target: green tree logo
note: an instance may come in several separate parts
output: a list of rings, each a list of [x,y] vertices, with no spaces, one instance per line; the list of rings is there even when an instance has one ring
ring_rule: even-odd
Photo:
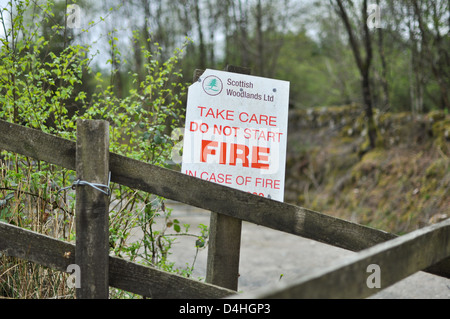
[[[217,91],[219,90],[217,84],[217,79],[213,78],[207,86],[208,89],[210,90]]]
[[[223,86],[222,81],[216,76],[209,76],[204,79],[203,84],[203,88],[206,93],[213,96],[220,94],[222,92]]]

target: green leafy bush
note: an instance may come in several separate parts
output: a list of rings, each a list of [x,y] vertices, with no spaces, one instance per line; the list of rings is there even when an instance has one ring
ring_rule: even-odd
[[[77,119],[102,119],[110,122],[110,151],[157,165],[165,166],[170,157],[172,148],[176,141],[171,140],[171,132],[182,122],[182,106],[186,88],[177,65],[184,52],[185,46],[175,50],[170,58],[163,61],[160,47],[151,53],[142,45],[141,50],[145,61],[142,79],[133,73],[129,74],[131,85],[128,93],[124,95],[117,91],[113,81],[106,83],[107,75],[91,67],[92,57],[90,45],[75,44],[64,22],[54,23],[57,16],[53,2],[9,1],[6,7],[1,9],[0,24],[3,28],[0,51],[0,119],[30,127],[65,138],[75,140]],[[0,151],[0,220],[68,241],[74,241],[75,195],[71,190],[58,191],[74,182],[75,173],[57,166],[6,151]],[[110,215],[110,251],[115,255],[170,271],[176,271],[189,276],[190,271],[175,269],[167,259],[174,237],[165,235],[168,229],[173,229],[176,234],[187,234],[188,226],[182,229],[178,220],[173,220],[170,209],[165,207],[163,198],[112,184]],[[0,255],[0,296],[19,298],[45,298],[55,296],[73,297],[73,291],[68,289],[62,275],[53,272],[22,261]],[[137,231],[142,235],[131,240],[131,233]],[[115,296],[124,297],[125,293],[114,290]],[[155,222],[157,218],[164,221],[157,229]],[[111,51],[117,50],[114,41],[110,41]],[[112,68],[109,75],[110,80],[117,70]],[[207,238],[203,229],[199,241]],[[141,40],[139,33],[135,32],[135,41]],[[106,63],[114,63],[110,58]],[[95,84],[95,91],[90,88]]]

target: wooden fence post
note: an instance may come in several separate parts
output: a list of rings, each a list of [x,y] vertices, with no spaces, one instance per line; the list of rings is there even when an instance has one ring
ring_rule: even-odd
[[[237,291],[238,286],[240,251],[241,239],[242,220],[222,214],[211,212],[210,223],[210,235],[208,247],[206,282],[232,290]],[[245,74],[250,74],[251,69],[242,67],[232,66],[228,65],[224,71]],[[194,72],[194,83],[200,75],[199,69]]]
[[[109,181],[109,126],[107,121],[77,120],[76,166],[77,179],[76,192],[76,237],[75,262],[80,268],[80,288],[77,288],[76,295],[77,299],[107,299],[109,294],[109,196],[100,190],[109,191],[105,188],[96,189],[84,182],[107,185]]]

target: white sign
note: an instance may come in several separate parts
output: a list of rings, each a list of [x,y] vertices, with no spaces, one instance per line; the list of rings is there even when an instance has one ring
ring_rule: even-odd
[[[284,187],[286,152],[288,111],[289,91],[289,82],[228,72],[207,69],[195,84],[190,85],[188,92],[182,166],[182,173],[280,201],[284,201]]]

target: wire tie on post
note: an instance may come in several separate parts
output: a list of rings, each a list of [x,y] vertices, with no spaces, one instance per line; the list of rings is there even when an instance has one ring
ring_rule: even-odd
[[[76,189],[76,186],[89,186],[103,193],[109,197],[111,193],[110,188],[111,172],[109,172],[108,185],[101,184],[97,183],[92,183],[85,181],[79,179],[72,184],[71,186],[65,187],[59,190],[58,193],[65,190],[70,188],[74,190]],[[107,190],[105,190],[101,188],[105,188]]]

